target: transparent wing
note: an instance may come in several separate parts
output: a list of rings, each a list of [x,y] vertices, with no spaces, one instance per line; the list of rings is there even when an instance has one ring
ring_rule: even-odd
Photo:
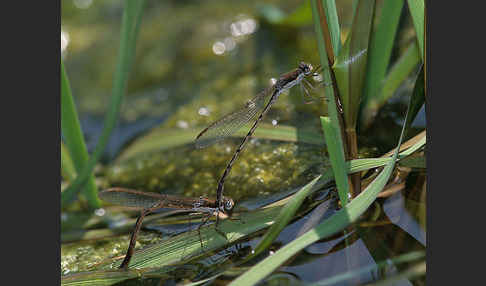
[[[111,188],[113,189],[104,190],[98,193],[98,197],[104,201],[115,204],[123,206],[142,208],[148,208],[152,207],[161,201],[163,198],[162,196],[155,194],[146,193],[138,191],[126,189],[118,188]]]
[[[236,111],[225,116],[214,122],[201,132],[196,138],[195,143],[197,148],[203,148],[213,144],[229,136],[237,131],[256,116],[259,111],[263,109],[266,100],[273,92],[274,88],[271,87],[264,90],[252,99],[247,102],[244,107]]]

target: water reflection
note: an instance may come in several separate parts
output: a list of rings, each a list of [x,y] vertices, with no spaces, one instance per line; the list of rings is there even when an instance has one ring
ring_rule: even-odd
[[[67,46],[68,48],[70,38],[68,33],[65,30],[61,29],[61,56],[65,56],[64,55],[66,52]]]
[[[90,7],[93,1],[91,0],[73,0],[74,5],[78,8],[81,9],[86,9]]]
[[[226,47],[224,43],[219,41],[218,41],[214,43],[212,47],[213,53],[217,55],[221,55],[226,51]]]
[[[182,129],[187,129],[189,126],[188,122],[183,120],[178,120],[176,124],[177,126],[178,127]]]
[[[240,15],[236,18],[239,18],[239,20],[231,22],[229,25],[229,31],[231,36],[227,37],[222,40],[218,40],[213,43],[212,48],[213,53],[217,55],[222,55],[226,53],[235,49],[238,41],[243,41],[247,35],[253,34],[257,30],[258,24],[256,20],[245,15]]]
[[[210,113],[209,109],[205,107],[202,107],[198,109],[198,114],[204,116],[209,116],[210,114]]]
[[[392,223],[398,226],[412,236],[423,245],[426,246],[426,235],[424,231],[420,226],[415,219],[413,219],[406,209],[404,205],[404,198],[401,192],[397,192],[386,200],[383,206],[384,211]]]
[[[235,37],[238,37],[254,33],[256,31],[257,27],[257,23],[254,19],[250,18],[247,18],[242,20],[234,22],[230,25],[231,34]]]

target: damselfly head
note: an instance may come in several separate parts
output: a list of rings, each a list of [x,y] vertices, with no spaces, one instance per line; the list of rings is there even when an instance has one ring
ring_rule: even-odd
[[[304,62],[300,62],[299,67],[298,67],[301,71],[305,75],[307,76],[311,74],[313,70],[313,68],[311,64],[308,64]]]
[[[224,197],[223,200],[223,211],[226,213],[231,213],[234,207],[234,201],[230,198]]]

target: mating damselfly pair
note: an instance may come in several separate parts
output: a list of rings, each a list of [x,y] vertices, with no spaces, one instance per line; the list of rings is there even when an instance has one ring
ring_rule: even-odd
[[[315,89],[305,78],[311,76],[317,76],[320,68],[315,69],[309,64],[301,62],[297,68],[280,76],[278,80],[271,86],[265,89],[246,103],[244,107],[221,118],[210,125],[197,136],[195,142],[197,148],[206,147],[228,137],[240,129],[246,124],[259,115],[231,158],[218,182],[216,200],[212,200],[205,198],[188,198],[170,195],[157,194],[119,188],[113,188],[100,192],[99,196],[103,200],[113,203],[141,209],[141,213],[135,225],[125,258],[119,268],[127,268],[133,252],[137,234],[140,229],[143,218],[152,211],[163,208],[183,209],[208,214],[208,217],[216,214],[216,230],[220,219],[231,215],[234,205],[233,200],[223,196],[224,183],[235,161],[265,115],[281,94],[294,86],[299,85],[303,94],[310,97],[308,88]],[[198,229],[207,222],[206,218]]]

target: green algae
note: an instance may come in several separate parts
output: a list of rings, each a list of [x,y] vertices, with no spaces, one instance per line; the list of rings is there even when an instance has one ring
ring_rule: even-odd
[[[152,191],[175,194],[193,197],[202,196],[214,197],[218,179],[240,140],[236,139],[231,139],[225,142],[203,149],[195,149],[191,146],[181,147],[163,151],[144,154],[135,157],[115,164],[106,170],[106,178],[109,185],[129,187],[145,191]],[[252,139],[234,165],[225,185],[225,195],[229,196],[236,200],[240,200],[270,194],[305,184],[311,177],[319,174],[329,167],[322,147],[302,144],[287,143],[256,139]]]
[[[108,259],[123,255],[125,254],[127,249],[130,238],[130,234],[112,237],[96,240],[75,242],[71,243],[61,244],[61,273],[64,275],[70,273],[90,270],[97,267],[96,265]],[[154,232],[142,231],[138,236],[135,249],[137,250],[143,248],[144,246],[153,244],[161,241],[160,235]]]

